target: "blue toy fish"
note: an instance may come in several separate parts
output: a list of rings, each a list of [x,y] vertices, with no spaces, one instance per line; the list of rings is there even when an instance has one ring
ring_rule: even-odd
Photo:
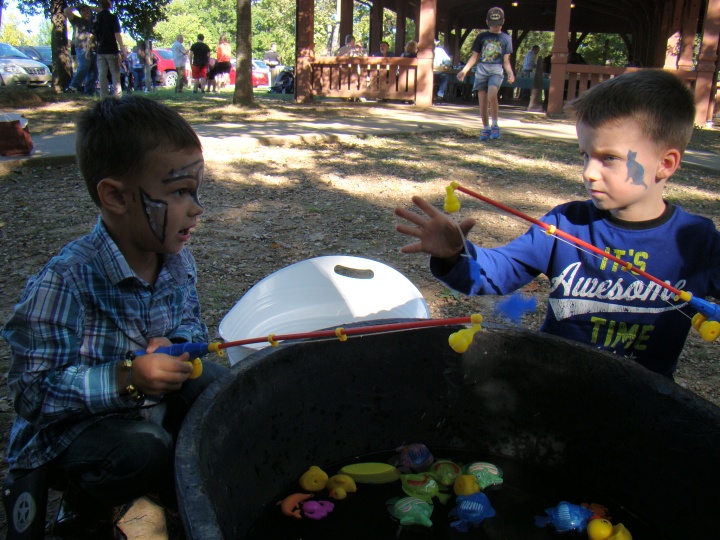
[[[459,519],[450,523],[450,526],[461,532],[468,532],[468,525],[478,525],[486,518],[495,516],[496,512],[491,505],[487,496],[483,493],[478,493],[466,496],[462,495],[457,497],[457,505],[449,514],[450,517]]]
[[[544,527],[550,524],[560,533],[571,531],[584,532],[587,526],[589,519],[595,514],[590,510],[582,506],[573,504],[562,500],[556,507],[545,509],[547,516],[535,516],[535,525],[539,527]]]

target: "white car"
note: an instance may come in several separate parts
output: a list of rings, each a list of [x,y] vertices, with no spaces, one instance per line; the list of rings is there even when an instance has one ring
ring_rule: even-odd
[[[51,72],[45,64],[33,60],[16,48],[10,45],[4,43],[0,43],[0,86],[46,86],[50,85],[52,78]]]

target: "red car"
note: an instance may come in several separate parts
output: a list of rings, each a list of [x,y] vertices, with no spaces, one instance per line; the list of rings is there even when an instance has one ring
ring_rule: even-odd
[[[252,86],[255,88],[259,86],[269,86],[269,75],[267,66],[260,60],[252,59],[252,71],[251,75],[252,79]],[[231,59],[231,63],[232,65],[230,75],[230,85],[234,85],[236,80],[235,59]]]
[[[166,86],[173,87],[176,85],[177,75],[171,49],[159,48],[152,50],[157,64],[158,76],[159,84]]]
[[[161,78],[161,84],[170,87],[174,87],[177,79],[177,74],[172,56],[172,50],[165,48],[153,49],[153,53],[157,62],[158,73]],[[252,59],[252,85],[254,88],[260,86],[269,86],[269,75],[267,66],[260,60]],[[236,80],[235,59],[231,59],[231,70],[229,76],[229,84],[234,85]],[[191,71],[187,65],[186,70],[186,75],[190,83],[192,83]]]

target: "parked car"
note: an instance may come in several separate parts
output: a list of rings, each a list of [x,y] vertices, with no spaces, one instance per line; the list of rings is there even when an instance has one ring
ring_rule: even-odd
[[[170,87],[174,87],[177,80],[177,73],[174,62],[171,49],[163,48],[153,49],[153,53],[157,62],[158,78],[159,84]]]
[[[251,75],[253,88],[256,88],[260,86],[269,86],[269,74],[267,65],[262,60],[252,59],[252,71]],[[231,61],[230,84],[234,86],[236,79],[236,71],[235,67],[236,61],[233,57]]]
[[[16,48],[10,45],[4,43],[0,43],[0,86],[15,86],[19,85],[32,86],[46,86],[50,84],[52,79],[51,73],[45,64],[33,60]]]
[[[52,71],[52,50],[50,46],[18,46],[17,49],[24,53],[30,58],[44,64]]]
[[[252,76],[252,85],[254,89],[260,86],[269,86],[269,77],[268,72],[256,66],[256,62],[264,62],[253,59],[253,64],[251,78]],[[231,86],[235,85],[236,79],[236,61],[233,57],[231,60],[231,70],[229,74],[229,85]],[[190,85],[194,84],[191,76],[191,70],[189,64],[186,67],[186,71],[188,75]]]

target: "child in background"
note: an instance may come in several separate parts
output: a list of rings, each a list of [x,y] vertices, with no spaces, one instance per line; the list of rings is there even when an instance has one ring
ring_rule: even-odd
[[[470,69],[477,63],[473,92],[477,91],[478,95],[481,116],[484,128],[481,133],[480,141],[500,138],[500,130],[498,124],[499,108],[498,93],[503,81],[503,70],[507,76],[508,83],[512,84],[515,80],[510,61],[510,56],[513,51],[511,37],[501,29],[504,23],[504,11],[498,7],[493,7],[488,10],[486,22],[490,30],[480,33],[475,39],[472,46],[473,53],[465,66],[457,75],[458,81],[463,81]]]
[[[113,509],[153,493],[153,499],[170,508],[177,506],[174,488],[174,441],[187,410],[204,389],[227,370],[207,360],[200,377],[192,381],[188,353],[175,357],[154,352],[160,347],[183,342],[208,342],[207,328],[201,320],[194,259],[186,246],[203,210],[199,197],[205,169],[201,144],[193,129],[177,112],[157,102],[134,95],[100,101],[83,113],[78,123],[76,149],[79,167],[100,215],[91,233],[70,243],[37,274],[30,279],[20,301],[1,332],[11,347],[12,358],[8,381],[17,414],[6,453],[10,471],[2,490],[8,517],[27,484],[40,494],[49,486],[64,492],[63,508],[54,532],[60,536],[84,533],[91,539],[113,534]],[[45,507],[41,503],[36,520],[44,526]],[[126,361],[127,352],[143,351],[147,354]]]
[[[590,199],[560,205],[544,216],[543,221],[627,261],[678,288],[692,292],[695,296],[720,298],[720,234],[709,219],[693,215],[662,198],[667,181],[677,169],[692,134],[695,113],[693,95],[679,78],[663,70],[644,70],[609,79],[590,90],[572,104],[581,155],[584,161],[583,180]],[[622,355],[671,379],[689,330],[693,309],[673,301],[673,295],[658,285],[619,270],[617,263],[591,256],[534,226],[508,245],[490,249],[478,247],[465,238],[476,223],[472,218],[458,224],[418,196],[411,200],[425,215],[398,207],[394,213],[408,222],[396,225],[397,230],[418,240],[402,248],[403,253],[429,252],[431,273],[450,287],[467,294],[509,294],[544,273],[550,280],[549,308],[540,330]]]

